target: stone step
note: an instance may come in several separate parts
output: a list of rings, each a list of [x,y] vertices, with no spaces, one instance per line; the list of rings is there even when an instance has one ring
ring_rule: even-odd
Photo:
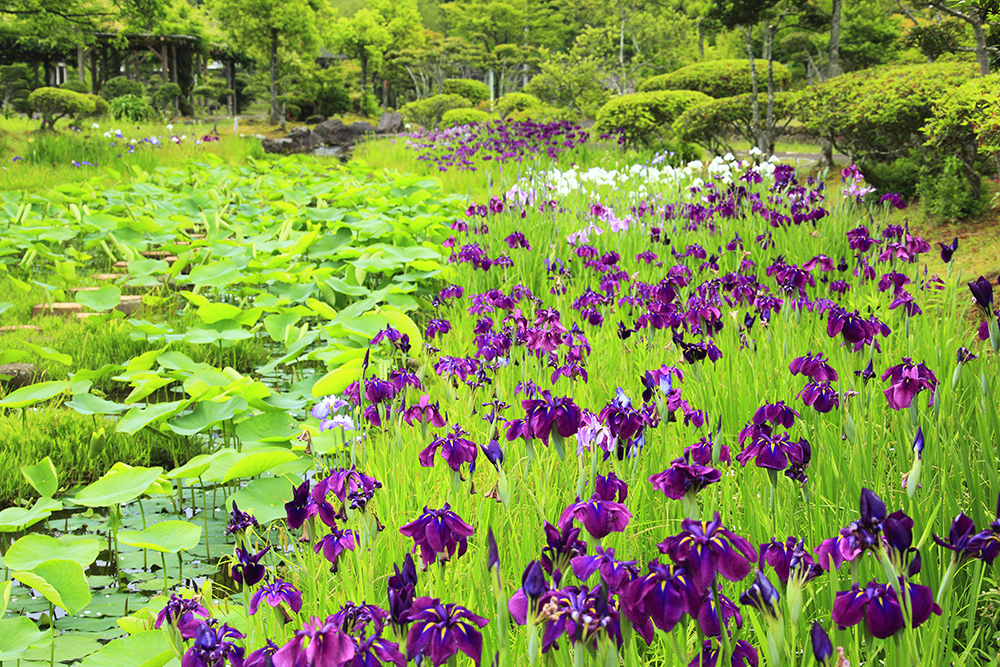
[[[5,333],[13,333],[19,331],[26,331],[41,332],[43,328],[33,325],[8,325],[4,326],[0,326],[0,334]]]
[[[72,302],[55,302],[50,304],[38,304],[32,307],[32,317],[37,317],[45,315],[56,316],[69,316],[82,311],[82,305]]]

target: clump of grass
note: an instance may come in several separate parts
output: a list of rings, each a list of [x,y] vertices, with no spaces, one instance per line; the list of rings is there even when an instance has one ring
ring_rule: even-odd
[[[0,456],[4,462],[0,472],[0,505],[7,506],[36,494],[19,470],[24,467],[49,456],[59,474],[61,487],[65,489],[97,479],[119,460],[134,466],[154,466],[173,467],[196,451],[187,452],[184,440],[178,436],[144,430],[132,435],[116,433],[114,420],[81,415],[66,409],[46,407],[25,412],[23,425],[20,411],[10,411],[0,415]]]

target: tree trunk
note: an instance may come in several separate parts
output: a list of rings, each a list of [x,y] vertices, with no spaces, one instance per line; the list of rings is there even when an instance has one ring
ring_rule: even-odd
[[[842,74],[839,55],[841,18],[842,10],[842,0],[833,0],[831,25],[829,51],[829,62],[827,78],[833,78]]]
[[[361,83],[360,88],[362,95],[362,102],[367,91],[368,71],[368,56],[363,48],[359,50],[360,74]]]
[[[270,113],[269,124],[278,124],[281,120],[281,111],[278,100],[278,29],[272,29],[271,34],[269,75],[270,79]]]
[[[703,23],[703,19],[699,17],[696,23],[698,32],[698,46],[700,58],[702,60],[704,60],[705,53],[704,50],[704,45],[705,31]]]
[[[774,87],[773,64],[773,52],[774,28],[767,22],[765,22],[765,40],[764,47],[768,70],[767,93],[767,101],[766,122],[763,134],[766,145],[766,148],[761,147],[769,157],[773,153],[775,137],[773,136],[775,123],[774,122],[774,98],[775,92]]]
[[[976,45],[975,50],[976,58],[979,65],[982,77],[987,77],[990,73],[990,58],[984,26],[979,16],[978,12],[973,12],[970,17],[970,23],[972,26]]]
[[[741,25],[741,29],[745,36],[747,52],[750,65],[752,86],[751,101],[754,134],[757,139],[758,146],[761,150],[765,150],[765,147],[761,145],[763,143],[761,134],[760,111],[758,96],[759,92],[758,78],[755,63],[752,41],[752,25],[749,29]]]
[[[77,56],[78,78],[80,83],[85,83],[86,66],[85,57],[85,51],[83,45],[78,45],[77,50]]]
[[[624,52],[625,22],[625,14],[624,5],[620,3],[620,27],[619,50],[619,65],[621,69],[621,79],[619,87],[619,94],[625,94],[625,81],[626,77],[625,73]]]

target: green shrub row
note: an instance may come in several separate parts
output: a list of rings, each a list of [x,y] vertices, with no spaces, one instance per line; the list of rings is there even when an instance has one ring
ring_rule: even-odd
[[[677,90],[649,92],[631,94],[611,99],[598,111],[594,131],[600,134],[619,134],[627,145],[645,144],[650,145],[667,138],[671,126],[688,108],[710,101],[711,97],[696,91]]]
[[[693,106],[684,111],[672,126],[674,133],[683,140],[696,143],[706,148],[709,152],[719,154],[732,151],[728,143],[732,137],[739,137],[756,146],[757,140],[754,130],[752,107],[752,93],[725,98],[709,100]],[[799,94],[795,92],[777,92],[774,97],[774,112],[775,128],[786,127],[796,112]],[[766,119],[767,95],[761,94],[758,99],[761,122]]]
[[[749,60],[717,60],[690,65],[666,74],[653,77],[642,82],[639,87],[640,92],[672,90],[689,90],[701,92],[711,97],[720,98],[731,97],[752,92],[751,68]],[[790,69],[776,61],[773,66],[775,85],[780,88],[786,87],[791,83],[792,75]],[[767,91],[767,62],[763,60],[755,61],[760,91]]]

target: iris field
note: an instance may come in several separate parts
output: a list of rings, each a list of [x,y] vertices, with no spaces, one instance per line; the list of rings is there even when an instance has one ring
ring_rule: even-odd
[[[74,301],[95,314],[72,324],[75,337],[125,332],[136,348],[100,367],[23,334],[1,352],[4,362],[45,359],[52,375],[0,398],[2,426],[15,434],[35,413],[84,420],[93,434],[84,452],[55,447],[42,459],[10,448],[1,525],[6,575],[0,654],[5,665],[81,661],[85,667],[223,666],[526,665],[996,665],[999,636],[996,558],[1000,551],[996,350],[1000,341],[991,280],[963,273],[959,241],[922,238],[908,228],[900,198],[872,190],[853,166],[832,187],[758,154],[687,163],[679,156],[621,154],[596,148],[571,126],[529,124],[478,135],[453,132],[382,144],[386,155],[410,154],[417,176],[373,167],[379,144],[347,167],[297,157],[228,166],[217,161],[146,172],[110,188],[97,181],[57,187],[46,195],[3,193],[3,324],[28,324],[31,300]],[[164,442],[166,465],[99,459],[111,437],[138,434]],[[143,310],[127,316],[113,309],[129,293],[142,295]],[[457,170],[469,189],[444,190]]]

